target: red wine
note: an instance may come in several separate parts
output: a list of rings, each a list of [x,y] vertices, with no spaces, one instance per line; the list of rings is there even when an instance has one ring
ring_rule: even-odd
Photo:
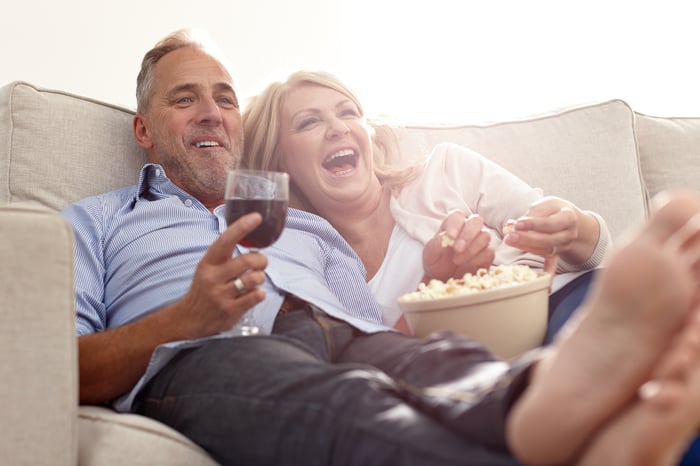
[[[275,242],[279,237],[285,224],[286,219],[288,202],[284,200],[252,199],[237,199],[226,199],[226,217],[228,226],[242,216],[248,213],[257,212],[261,214],[263,219],[262,223],[242,240],[241,244],[248,247],[263,248],[268,246]]]

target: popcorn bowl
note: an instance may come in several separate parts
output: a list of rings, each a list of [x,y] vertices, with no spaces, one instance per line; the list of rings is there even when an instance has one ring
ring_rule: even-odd
[[[534,280],[511,284],[497,288],[475,291],[458,295],[410,300],[406,294],[398,299],[399,304],[414,335],[423,337],[437,331],[451,331],[477,340],[502,359],[509,359],[541,345],[545,335],[548,316],[548,302],[551,277],[549,273],[539,272]]]

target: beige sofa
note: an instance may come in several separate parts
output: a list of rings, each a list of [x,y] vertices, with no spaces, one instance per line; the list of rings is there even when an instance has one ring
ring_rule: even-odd
[[[132,111],[90,99],[14,81],[0,89],[0,389],[3,411],[0,421],[0,463],[11,465],[207,465],[216,464],[199,448],[169,428],[141,416],[118,414],[105,407],[78,406],[76,346],[73,318],[72,232],[56,211],[79,198],[134,183],[146,155],[134,144],[131,132]],[[669,187],[688,186],[700,189],[700,118],[659,118],[635,113],[624,101],[614,100],[569,108],[530,118],[493,124],[452,127],[408,127],[398,132],[407,158],[418,158],[439,141],[455,141],[480,151],[547,192],[569,198],[582,207],[598,211],[606,218],[615,239],[626,229],[640,223],[647,216],[649,196]]]

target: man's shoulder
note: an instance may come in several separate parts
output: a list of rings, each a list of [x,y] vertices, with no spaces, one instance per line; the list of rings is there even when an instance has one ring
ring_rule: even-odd
[[[318,240],[322,240],[334,244],[342,238],[332,225],[325,219],[315,214],[289,207],[287,216],[286,229],[296,232],[314,236]]]
[[[71,204],[64,209],[62,213],[67,214],[76,210],[92,210],[97,209],[101,210],[113,208],[123,205],[136,197],[137,190],[137,186],[133,185],[98,194],[81,199]]]
[[[341,254],[350,258],[361,264],[359,257],[339,232],[325,219],[315,214],[289,207],[285,231],[287,240],[295,237],[298,239],[305,237],[311,240],[319,250],[325,251],[325,254],[336,255]]]

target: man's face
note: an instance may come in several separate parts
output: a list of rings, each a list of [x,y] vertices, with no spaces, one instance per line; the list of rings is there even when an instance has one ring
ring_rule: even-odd
[[[153,85],[149,108],[142,114],[137,114],[134,125],[137,142],[148,151],[150,162],[161,164],[173,183],[196,197],[211,209],[222,203],[227,170],[237,164],[242,146],[241,115],[231,76],[219,61],[196,47],[187,47],[168,53],[154,66]]]

